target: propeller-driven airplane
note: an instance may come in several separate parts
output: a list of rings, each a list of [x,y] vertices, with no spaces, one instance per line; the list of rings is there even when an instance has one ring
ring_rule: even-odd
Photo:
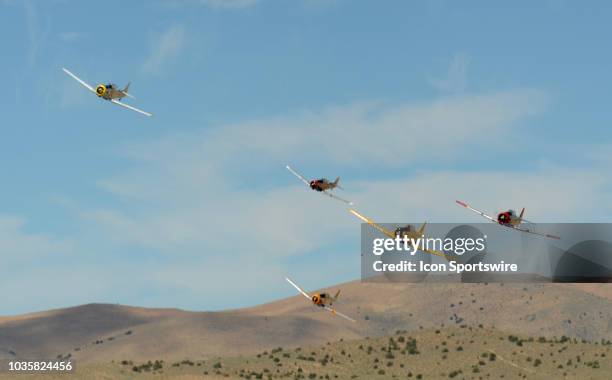
[[[456,203],[482,216],[492,222],[497,223],[505,227],[511,228],[523,232],[555,239],[560,239],[559,236],[543,233],[536,232],[521,226],[523,223],[533,223],[524,219],[523,216],[525,211],[524,207],[518,216],[514,210],[510,210],[499,212],[496,218],[488,215],[481,211],[471,207],[467,203],[457,200]]]
[[[130,94],[128,92],[130,84],[127,84],[124,89],[120,89],[114,84],[100,84],[95,88],[90,85],[65,68],[62,69],[62,70],[90,91],[95,94],[100,98],[107,100],[113,103],[150,117],[152,114],[141,110],[120,101],[122,98],[126,97],[135,98]]]
[[[409,224],[403,227],[397,227],[393,232],[376,223],[370,219],[362,215],[354,209],[348,209],[352,214],[390,238],[395,239],[396,237],[407,238],[408,244],[412,245],[412,241],[420,241],[424,238],[424,234],[427,223],[423,223],[421,227],[417,229],[413,226]],[[428,248],[418,246],[417,249],[424,252],[442,257],[446,259],[451,259],[450,256],[438,251],[427,249]]]
[[[353,206],[353,202],[344,199],[331,193],[331,189],[332,190],[336,188],[342,188],[338,185],[340,177],[337,177],[333,182],[328,180],[324,178],[318,179],[314,179],[310,181],[307,180],[301,175],[294,170],[288,165],[285,167],[294,175],[313,190],[320,192],[330,197],[348,204]]]
[[[311,296],[303,290],[291,280],[288,278],[285,279],[305,297],[311,301],[315,305],[322,308],[327,311],[346,319],[352,322],[356,322],[354,319],[344,314],[337,311],[332,307],[333,303],[337,301],[340,293],[339,289],[333,297],[327,293],[316,293]]]

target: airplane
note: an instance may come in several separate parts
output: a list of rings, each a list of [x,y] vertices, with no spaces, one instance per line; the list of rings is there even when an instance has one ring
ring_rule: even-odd
[[[339,289],[333,297],[327,293],[316,293],[311,296],[308,294],[297,285],[293,281],[286,277],[286,280],[303,295],[303,296],[312,301],[313,304],[323,309],[348,320],[352,322],[357,322],[354,319],[344,314],[337,311],[331,307],[337,300],[341,291]]]
[[[151,117],[152,114],[141,110],[120,101],[122,98],[126,97],[135,98],[130,94],[128,92],[130,83],[127,84],[124,89],[119,89],[117,85],[111,83],[109,84],[99,84],[95,89],[90,85],[65,68],[62,68],[63,71],[77,81],[83,86],[95,94],[100,98],[107,100],[113,103],[142,114]]]
[[[390,238],[394,239],[398,237],[402,238],[406,237],[410,245],[413,240],[416,241],[424,237],[424,234],[427,223],[425,222],[420,228],[416,229],[414,226],[408,225],[402,227],[398,227],[393,231],[388,230],[370,219],[362,215],[354,209],[349,209],[350,212],[357,217]],[[427,249],[423,247],[418,247],[417,249],[424,252],[442,257],[451,261],[451,257],[441,252]]]
[[[533,223],[523,218],[525,208],[522,209],[518,216],[514,210],[503,211],[497,214],[497,218],[490,216],[479,210],[473,208],[466,203],[456,199],[456,203],[482,216],[492,222],[497,223],[505,227],[511,228],[519,231],[536,235],[542,236],[553,239],[559,239],[561,237],[544,233],[540,233],[521,227],[522,224],[527,223]]]
[[[340,177],[337,177],[333,182],[329,180],[324,178],[311,180],[311,181],[306,180],[305,178],[294,170],[288,165],[285,167],[294,175],[313,190],[320,192],[330,197],[348,204],[353,206],[353,202],[344,199],[331,193],[330,191],[336,188],[343,189],[338,185]]]

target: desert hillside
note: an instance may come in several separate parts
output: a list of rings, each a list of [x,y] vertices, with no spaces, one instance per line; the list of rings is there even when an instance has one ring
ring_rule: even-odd
[[[419,379],[499,379],[503,378],[516,379],[608,379],[612,369],[612,342],[586,342],[566,337],[530,337],[508,334],[492,328],[464,326],[412,331],[399,331],[383,337],[333,341],[321,345],[288,348],[278,347],[246,356],[233,356],[205,359],[186,359],[171,361],[160,359],[84,364],[76,367],[70,378],[85,379],[215,379],[383,379],[396,378]],[[25,379],[34,378],[57,379],[65,378],[65,374],[23,375]],[[0,379],[9,378],[7,374],[0,374]]]
[[[354,282],[326,288],[330,290],[342,289],[342,297],[337,305],[338,309],[356,318],[355,324],[318,310],[297,296],[250,308],[219,312],[191,312],[172,309],[148,309],[116,305],[94,304],[0,319],[0,358],[51,358],[72,356],[80,363],[159,359],[172,360],[248,355],[281,346],[287,348],[325,344],[329,341],[349,340],[390,335],[397,330],[416,331],[448,327],[479,326],[522,336],[567,336],[589,341],[612,338],[612,285],[598,284],[381,284]]]

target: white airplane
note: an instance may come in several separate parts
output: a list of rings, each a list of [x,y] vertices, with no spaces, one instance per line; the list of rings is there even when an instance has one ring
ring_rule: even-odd
[[[339,180],[339,176],[333,182],[325,178],[318,179],[314,179],[310,181],[307,180],[301,175],[294,170],[288,165],[285,167],[294,175],[309,187],[312,188],[311,189],[326,195],[332,198],[348,204],[353,206],[353,202],[344,199],[330,192],[335,188],[341,188],[338,184]]]
[[[134,98],[128,91],[130,83],[128,83],[123,90],[119,89],[115,84],[99,84],[95,89],[90,85],[65,68],[61,68],[64,72],[73,78],[90,91],[99,97],[126,108],[150,117],[152,116],[152,114],[131,106],[120,101],[121,98],[127,97]]]
[[[337,311],[331,307],[338,298],[340,293],[339,289],[333,297],[327,293],[316,293],[311,296],[301,289],[301,288],[288,278],[285,279],[294,287],[305,297],[311,301],[315,306],[321,307],[335,315],[337,315],[348,320],[352,322],[356,322],[354,319],[348,316]]]

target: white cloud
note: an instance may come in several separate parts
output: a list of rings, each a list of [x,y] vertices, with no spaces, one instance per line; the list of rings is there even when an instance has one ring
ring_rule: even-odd
[[[310,192],[288,174],[286,185],[270,186],[261,177],[279,178],[274,173],[285,173],[285,163],[295,163],[298,168],[304,165],[365,167],[369,171],[380,165],[390,168],[414,167],[420,162],[459,159],[477,144],[486,144],[492,149],[508,149],[503,138],[515,122],[544,108],[546,96],[537,91],[523,90],[484,95],[448,98],[428,103],[389,106],[360,104],[333,108],[318,112],[305,112],[297,116],[246,122],[193,133],[173,135],[153,142],[128,146],[126,155],[137,162],[132,168],[100,182],[101,186],[124,202],[122,208],[86,210],[87,218],[98,228],[104,230],[111,240],[172,253],[217,252],[257,253],[270,257],[291,256],[333,244],[352,232],[347,211],[333,201]],[[360,204],[376,205],[382,191],[373,189],[357,195]],[[399,174],[398,192],[403,195],[414,184]],[[368,183],[347,182],[347,188],[368,188]],[[433,193],[436,189],[422,189],[415,194]],[[449,191],[450,182],[444,182],[440,188]],[[384,196],[393,198],[396,194],[390,193]],[[326,173],[329,177],[341,173]]]
[[[66,273],[60,284],[83,283],[64,297],[50,299],[56,307],[65,299],[73,303],[97,300],[147,305],[205,308],[260,302],[284,294],[277,288],[284,274],[292,274],[310,286],[338,281],[338,272],[346,279],[359,275],[359,221],[347,212],[345,205],[310,191],[283,168],[289,162],[309,176],[334,176],[350,170],[355,176],[344,176],[342,196],[354,200],[361,212],[381,222],[480,221],[478,217],[453,203],[461,198],[490,213],[501,209],[526,207],[530,221],[589,221],[596,217],[609,218],[612,194],[608,166],[595,154],[587,163],[568,166],[566,162],[530,165],[521,170],[466,170],[414,171],[428,161],[427,169],[451,160],[460,162],[474,150],[483,155],[502,149],[524,161],[533,157],[507,141],[523,133],[518,125],[526,118],[546,109],[547,95],[530,89],[487,94],[454,96],[417,104],[356,104],[175,134],[127,146],[122,153],[133,163],[111,177],[100,180],[99,185],[117,199],[118,206],[73,207],[85,218],[78,248],[96,253],[95,266],[89,257],[71,264],[75,274]],[[0,248],[9,249],[11,242],[20,241],[19,248],[10,250],[15,255],[57,251],[64,244],[50,237],[24,233],[23,220],[0,220]],[[11,276],[14,290],[39,276],[54,277],[53,270],[31,270],[26,277]],[[320,268],[320,262],[308,256],[327,252],[335,257]],[[100,267],[113,278],[100,285]],[[358,174],[382,172],[384,176],[372,179]],[[213,292],[221,282],[228,284],[223,293]],[[206,306],[193,299],[207,299]]]
[[[130,147],[132,157],[147,162],[167,166],[180,159],[185,167],[195,160],[202,161],[198,171],[210,171],[221,165],[240,167],[242,158],[254,155],[262,162],[270,162],[280,160],[307,160],[312,163],[332,163],[353,166],[366,166],[389,165],[396,167],[421,161],[437,160],[462,157],[473,147],[484,146],[485,151],[489,149],[506,149],[507,142],[501,139],[511,131],[510,125],[523,118],[542,111],[546,107],[547,95],[533,90],[516,90],[485,95],[450,97],[426,103],[391,105],[356,104],[342,107],[334,107],[315,112],[306,112],[290,117],[280,117],[251,121],[200,132],[186,136],[176,135],[147,146]],[[168,149],[173,155],[164,157],[165,162],[159,162],[162,158],[154,153],[156,149]],[[214,156],[214,168],[210,164]],[[302,150],[303,155],[295,155]]]
[[[161,72],[167,64],[170,61],[176,58],[183,49],[186,41],[186,35],[184,27],[173,25],[156,37],[152,45],[150,54],[143,64],[143,71],[150,74],[157,74]]]
[[[14,0],[5,0],[4,3],[7,6],[14,6],[23,7],[25,19],[25,26],[29,42],[28,53],[26,59],[28,67],[31,68],[35,66],[38,60],[39,52],[46,37],[49,31],[49,23],[47,22],[43,25],[44,27],[41,31],[41,24],[37,4],[31,0],[18,1]]]
[[[38,260],[55,255],[58,259],[72,250],[72,243],[62,240],[46,234],[30,233],[26,231],[26,220],[20,217],[0,215],[0,250],[5,264],[29,262]]]
[[[40,46],[40,37],[38,21],[37,9],[33,3],[29,1],[25,1],[24,4],[26,20],[26,24],[28,33],[30,40],[30,49],[28,57],[28,62],[30,67],[34,66],[37,60],[38,53]]]
[[[435,222],[464,221],[485,222],[485,220],[455,204],[455,200],[463,200],[478,208],[492,214],[507,208],[519,209],[525,206],[527,219],[534,219],[540,222],[583,222],[607,217],[610,209],[604,205],[609,203],[611,195],[607,192],[607,188],[612,185],[612,179],[605,175],[606,166],[602,163],[585,168],[575,168],[564,166],[541,166],[519,171],[474,171],[470,170],[458,171],[441,171],[421,174],[408,179],[402,178],[395,180],[356,183],[354,187],[361,188],[361,195],[356,198],[380,219],[390,221],[406,218],[417,221],[426,220]]]
[[[85,265],[68,260],[59,260],[39,266],[36,262],[24,264],[17,269],[4,272],[0,281],[3,291],[3,305],[0,311],[1,315],[27,313],[71,306],[93,302],[114,302],[125,294],[127,286],[123,280],[119,280],[120,284],[115,283],[118,279],[129,278],[129,273],[119,273],[113,267],[113,271],[94,265]],[[109,276],[113,276],[113,281],[109,281]]]
[[[202,4],[212,8],[219,9],[241,9],[253,6],[258,3],[259,0],[201,0]]]
[[[163,0],[162,5],[171,8],[181,8],[187,6],[204,6],[216,10],[240,10],[252,7],[258,4],[262,0]]]
[[[470,57],[464,53],[456,53],[452,59],[445,77],[443,78],[430,78],[429,81],[431,85],[440,91],[454,93],[464,92],[467,86],[469,63],[470,65]]]

